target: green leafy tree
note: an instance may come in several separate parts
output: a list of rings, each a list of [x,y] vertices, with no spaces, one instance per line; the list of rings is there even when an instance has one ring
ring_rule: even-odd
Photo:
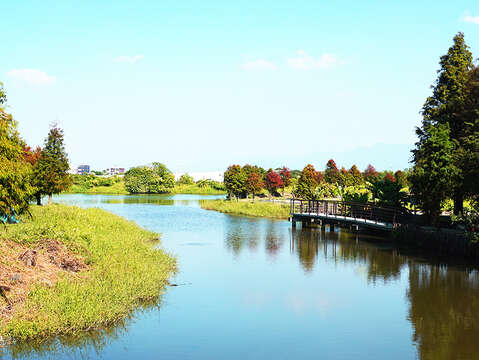
[[[155,175],[159,177],[158,179],[157,188],[155,189],[155,193],[168,193],[173,189],[175,185],[175,181],[173,173],[163,164],[158,162],[152,163],[152,168]]]
[[[429,125],[422,130],[422,138],[417,149],[413,151],[413,158],[414,166],[410,176],[411,188],[415,201],[429,219],[432,224],[436,223],[441,212],[441,204],[451,193],[453,179],[457,176],[458,170],[453,161],[455,146],[454,142],[450,138],[449,124],[438,124],[436,125]]]
[[[148,194],[167,193],[171,191],[175,185],[174,176],[165,165],[157,162],[154,162],[151,167],[149,166],[141,166],[132,168],[125,173],[124,180],[126,190],[130,193],[135,194]]]
[[[159,181],[158,177],[154,175],[153,169],[147,166],[141,166],[137,167],[134,167],[130,169],[125,173],[124,178],[125,189],[132,194],[142,194],[155,193]]]
[[[28,210],[29,201],[33,195],[35,190],[30,181],[32,172],[31,166],[24,158],[24,144],[17,131],[16,124],[11,115],[5,113],[0,107],[0,217],[2,222],[8,221],[13,217],[21,214]],[[2,95],[0,90],[0,101],[4,101]]]
[[[402,188],[401,184],[397,182],[395,177],[389,173],[386,173],[384,177],[379,177],[371,183],[370,187],[374,200],[378,202],[381,205],[400,207],[405,203],[407,197],[405,192],[401,192]]]
[[[185,185],[189,185],[194,184],[194,180],[193,177],[188,174],[185,174],[181,175],[177,182],[178,184]]]
[[[235,197],[237,199],[241,196],[247,193],[247,180],[248,176],[243,170],[240,165],[232,165],[227,168],[224,174],[224,184],[230,198]]]
[[[361,173],[355,164],[354,164],[349,171],[351,184],[353,186],[358,186],[364,183],[363,177]]]
[[[71,177],[68,173],[69,167],[68,159],[64,144],[64,135],[63,130],[58,127],[55,123],[51,127],[48,135],[44,142],[43,148],[35,170],[35,176],[39,179],[40,191],[41,194],[48,195],[48,203],[52,204],[52,194],[56,194],[68,189],[72,183]]]
[[[431,137],[428,131],[439,125],[448,125],[450,140],[455,143],[456,157],[450,160],[456,164],[455,178],[447,180],[453,192],[454,208],[454,214],[462,213],[464,199],[467,193],[464,173],[468,171],[459,165],[463,162],[456,156],[463,153],[464,144],[463,139],[470,127],[468,123],[468,105],[471,75],[473,69],[472,54],[465,42],[463,33],[458,33],[453,40],[453,44],[445,55],[440,58],[440,68],[438,72],[438,77],[433,87],[433,94],[427,98],[422,110],[423,119],[422,126],[416,130],[419,140],[416,148],[420,149]],[[477,107],[473,112],[473,116],[477,118]],[[440,128],[441,133],[445,134],[445,128]],[[419,160],[420,152],[414,158]],[[432,192],[431,197],[436,196]]]
[[[315,169],[313,165],[307,164],[303,169],[300,174],[296,187],[293,194],[297,197],[307,199],[313,199],[316,197],[315,190],[318,185],[318,180],[319,178],[318,173]]]

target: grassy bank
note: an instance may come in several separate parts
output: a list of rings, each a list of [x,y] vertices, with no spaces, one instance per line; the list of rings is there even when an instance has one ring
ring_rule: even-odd
[[[84,265],[85,269],[79,272],[68,271],[63,262],[54,277],[37,281],[30,287],[28,296],[24,299],[16,299],[7,292],[11,303],[16,304],[15,310],[9,318],[0,320],[0,334],[18,339],[28,339],[63,334],[75,334],[84,330],[96,329],[125,318],[131,311],[145,302],[158,301],[168,279],[176,269],[176,260],[160,250],[155,250],[152,246],[152,240],[158,238],[158,234],[142,229],[135,224],[120,217],[99,209],[84,209],[62,205],[31,207],[32,219],[24,217],[24,222],[18,225],[8,225],[6,231],[0,232],[0,244],[9,244],[8,249],[15,249],[14,245],[26,246],[36,250],[39,257],[50,254],[50,247],[42,245],[47,240],[59,244],[79,259]],[[19,255],[14,253],[11,259],[3,257],[0,263],[0,270],[9,271],[23,271],[15,263]],[[40,263],[36,265],[35,273],[42,273],[43,269]],[[16,286],[12,280],[11,287]]]
[[[212,210],[235,215],[239,215],[274,218],[281,219],[287,219],[289,215],[289,205],[260,201],[253,202],[249,201],[209,200],[204,200],[199,202],[203,209]]]

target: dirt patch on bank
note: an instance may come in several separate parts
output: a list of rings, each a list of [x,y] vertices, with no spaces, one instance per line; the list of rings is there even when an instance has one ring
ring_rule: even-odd
[[[50,287],[54,285],[62,274],[71,274],[75,276],[80,276],[80,273],[88,269],[83,258],[71,252],[62,244],[55,240],[43,239],[36,243],[34,247],[28,247],[18,243],[8,240],[0,240],[0,324],[5,323],[9,320],[17,309],[22,306],[30,291],[32,284],[43,284]]]

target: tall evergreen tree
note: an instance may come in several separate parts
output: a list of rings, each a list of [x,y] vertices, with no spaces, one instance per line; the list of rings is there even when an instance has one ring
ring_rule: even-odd
[[[432,86],[433,92],[432,96],[428,97],[422,109],[423,120],[422,127],[416,130],[419,140],[414,157],[415,161],[422,152],[417,152],[431,137],[430,130],[434,129],[439,130],[436,125],[447,125],[449,129],[449,137],[454,142],[457,156],[449,158],[452,163],[446,166],[452,166],[462,161],[456,157],[461,153],[464,146],[463,139],[467,132],[468,128],[466,115],[471,72],[473,69],[472,54],[465,42],[463,33],[459,33],[453,39],[454,43],[449,49],[447,53],[440,58],[438,76],[434,86]],[[450,181],[455,213],[462,213],[464,198],[467,192],[465,188],[463,168],[458,167],[459,171],[455,172],[455,178]]]
[[[453,161],[455,146],[454,142],[450,138],[449,124],[437,124],[435,125],[428,125],[424,130],[424,136],[418,149],[414,150],[414,167],[410,179],[412,186],[411,190],[417,203],[432,224],[436,224],[441,211],[441,202],[446,199],[450,192],[454,180],[457,176],[458,170]]]
[[[64,134],[62,129],[58,128],[55,123],[51,128],[47,137],[45,140],[41,155],[36,167],[36,175],[40,182],[41,187],[40,192],[49,196],[48,204],[51,204],[52,200],[52,194],[56,194],[67,189],[71,184],[72,181],[70,175],[68,174],[69,166],[67,155],[64,144]]]

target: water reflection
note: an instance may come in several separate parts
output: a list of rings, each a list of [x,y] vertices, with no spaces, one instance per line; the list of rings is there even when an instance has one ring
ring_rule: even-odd
[[[430,265],[409,261],[409,289],[406,293],[410,303],[409,318],[414,327],[414,333],[413,340],[417,343],[419,355],[421,360],[472,359],[477,359],[479,355],[479,272],[475,270],[451,268],[445,265]]]
[[[384,239],[345,231],[326,232],[319,229],[292,229],[288,222],[232,216],[198,209],[198,198],[187,196],[69,196],[57,200],[84,206],[98,206],[117,213],[163,234],[162,245],[178,255],[180,266],[179,282],[193,284],[171,288],[166,294],[168,306],[162,307],[162,322],[156,308],[122,324],[77,338],[60,338],[46,344],[15,344],[5,356],[15,358],[143,358],[146,353],[148,358],[220,358],[215,351],[229,358],[316,358],[319,353],[326,358],[337,359],[353,358],[400,359],[418,358],[423,360],[476,359],[479,349],[479,275],[476,269],[437,263],[433,258],[407,255],[404,251],[385,244]],[[208,246],[184,246],[184,244],[204,244],[207,240]],[[365,328],[374,330],[374,338],[367,332]],[[310,341],[313,333],[321,335]]]

